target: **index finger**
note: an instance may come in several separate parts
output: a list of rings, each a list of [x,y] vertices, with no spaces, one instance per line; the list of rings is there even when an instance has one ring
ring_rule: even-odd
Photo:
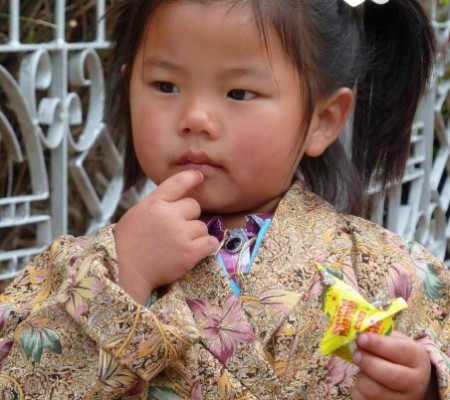
[[[364,333],[356,340],[359,347],[375,355],[391,362],[409,367],[415,367],[423,361],[423,357],[425,357],[426,353],[417,342],[400,334],[396,334],[389,336],[384,336],[372,333]]]
[[[152,198],[169,202],[173,202],[184,198],[188,191],[194,188],[204,181],[204,175],[199,170],[187,170],[178,173],[170,177],[160,184],[151,194]]]

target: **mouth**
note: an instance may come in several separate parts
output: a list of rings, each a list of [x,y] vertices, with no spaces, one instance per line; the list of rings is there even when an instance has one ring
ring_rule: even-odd
[[[177,166],[181,167],[182,169],[186,169],[199,170],[207,175],[221,168],[222,167],[212,160],[209,156],[204,153],[200,152],[194,152],[190,151],[185,154],[176,162]]]

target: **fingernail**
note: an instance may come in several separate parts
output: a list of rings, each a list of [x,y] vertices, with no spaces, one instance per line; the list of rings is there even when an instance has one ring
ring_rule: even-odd
[[[353,354],[352,359],[354,364],[358,365],[360,362],[362,358],[362,353],[359,351],[355,351]]]
[[[203,182],[204,177],[203,173],[199,170],[195,170],[195,171],[200,177]]]
[[[357,340],[358,345],[364,346],[368,344],[369,340],[369,339],[368,335],[367,335],[363,333],[363,334],[360,335]]]

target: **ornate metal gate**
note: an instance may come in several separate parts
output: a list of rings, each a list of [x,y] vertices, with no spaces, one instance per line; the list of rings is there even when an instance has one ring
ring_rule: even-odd
[[[136,190],[125,197],[121,196],[121,158],[118,150],[103,126],[104,84],[101,54],[108,46],[105,36],[105,21],[100,18],[105,12],[106,0],[97,0],[86,5],[95,22],[90,30],[93,34],[87,41],[68,37],[79,22],[68,16],[68,0],[38,1],[36,7],[49,3],[54,5],[53,21],[44,22],[53,33],[51,41],[38,43],[31,37],[21,37],[21,24],[28,22],[19,0],[0,1],[0,20],[6,29],[0,29],[0,280],[8,279],[16,275],[29,259],[59,234],[90,231],[109,222],[121,201],[125,207],[139,199]],[[449,7],[437,7],[438,0],[434,0],[430,10],[441,45],[441,56],[433,82],[418,114],[412,138],[411,154],[402,184],[390,188],[387,194],[383,194],[374,187],[371,192],[371,219],[408,238],[421,242],[440,258],[446,260],[450,230],[448,222],[450,200],[450,129],[449,125],[450,83],[445,74],[449,63],[447,52],[450,28]],[[86,219],[76,214],[80,209],[90,217]],[[77,211],[70,204],[78,204]],[[87,225],[78,222],[89,220]]]

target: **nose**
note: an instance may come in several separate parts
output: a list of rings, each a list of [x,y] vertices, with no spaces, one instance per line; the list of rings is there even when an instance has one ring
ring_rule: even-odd
[[[179,135],[185,135],[194,134],[207,136],[212,139],[218,138],[219,129],[216,112],[215,114],[212,104],[205,99],[200,101],[199,100],[190,102],[185,106],[179,124]]]

